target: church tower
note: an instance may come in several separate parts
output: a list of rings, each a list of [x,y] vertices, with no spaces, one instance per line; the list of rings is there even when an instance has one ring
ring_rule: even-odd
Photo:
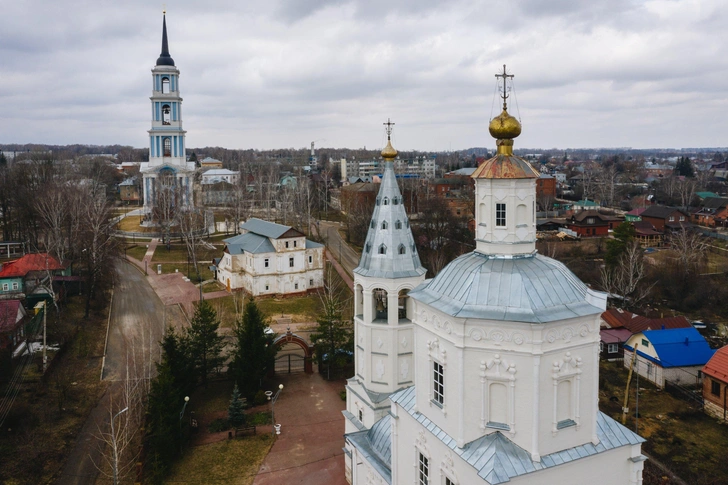
[[[179,89],[179,72],[169,52],[165,11],[163,18],[161,52],[152,71],[153,86],[151,99],[152,115],[152,125],[149,131],[149,162],[142,163],[144,204],[144,212],[151,212],[160,194],[165,191],[173,195],[174,203],[186,205],[191,203],[192,185],[192,174],[195,169],[194,163],[187,162],[185,152],[185,132],[182,126],[182,100]]]
[[[393,163],[398,153],[391,144],[392,124],[389,120],[386,124],[387,144],[381,153],[384,160],[384,172],[359,265],[354,271],[355,307],[355,376],[347,382],[346,433],[369,428],[390,410],[388,396],[399,389],[412,385],[414,372],[412,306],[407,293],[424,281],[426,269],[421,265],[403,201],[395,176]]]

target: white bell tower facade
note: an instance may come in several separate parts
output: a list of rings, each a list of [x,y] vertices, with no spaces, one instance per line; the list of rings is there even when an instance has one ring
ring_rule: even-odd
[[[162,44],[161,53],[152,71],[152,91],[151,102],[152,125],[149,131],[149,162],[142,163],[143,183],[144,211],[148,213],[152,211],[162,193],[167,192],[165,199],[175,204],[186,205],[192,204],[192,175],[195,169],[195,162],[187,162],[185,152],[185,133],[182,124],[182,100],[179,89],[179,78],[180,72],[169,53],[165,15],[163,19]]]

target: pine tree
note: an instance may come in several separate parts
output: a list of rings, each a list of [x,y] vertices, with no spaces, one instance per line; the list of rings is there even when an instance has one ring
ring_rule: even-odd
[[[228,420],[233,427],[239,427],[245,424],[244,406],[237,383],[235,385],[232,394],[228,410]]]
[[[614,229],[613,234],[614,239],[610,239],[606,241],[607,250],[605,257],[605,262],[607,266],[612,267],[616,266],[619,262],[622,255],[625,251],[628,245],[636,236],[636,232],[634,226],[629,222],[624,221]]]
[[[331,287],[327,284],[324,290],[320,295],[323,307],[323,311],[317,321],[318,325],[311,337],[315,350],[316,361],[321,365],[326,363],[327,379],[331,377],[331,370],[332,366],[336,369],[344,364],[347,357],[353,350],[353,332],[351,323],[342,319],[342,306],[337,294],[337,288]]]
[[[253,398],[257,390],[259,390],[263,379],[272,367],[276,350],[272,344],[272,336],[266,334],[267,323],[265,316],[257,306],[254,300],[250,299],[246,304],[241,318],[235,323],[234,332],[236,339],[236,344],[231,355],[232,359],[230,366],[230,371],[242,394],[249,399]]]
[[[208,376],[211,372],[222,364],[223,358],[221,355],[223,347],[223,337],[217,334],[220,322],[215,311],[208,302],[203,300],[198,306],[191,321],[191,325],[187,330],[187,337],[189,340],[189,347],[191,359],[194,364],[196,372],[201,379],[203,385],[206,389]]]

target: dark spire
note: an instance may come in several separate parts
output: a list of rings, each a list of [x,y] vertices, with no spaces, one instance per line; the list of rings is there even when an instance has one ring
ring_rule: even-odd
[[[156,63],[157,66],[175,66],[174,61],[171,57],[169,53],[167,36],[166,19],[166,11],[163,17],[162,47],[161,53]]]

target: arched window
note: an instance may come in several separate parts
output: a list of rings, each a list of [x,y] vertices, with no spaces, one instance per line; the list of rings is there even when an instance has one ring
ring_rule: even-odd
[[[398,197],[394,197],[393,200],[393,205],[398,205],[399,203],[399,199]]]
[[[376,226],[376,222],[373,220],[372,219],[370,226],[371,224],[371,228],[375,228]]]
[[[170,79],[167,77],[163,77],[162,80],[162,93],[167,94],[170,92]]]
[[[170,125],[171,117],[171,110],[170,105],[166,104],[162,106],[162,124],[165,125]]]
[[[376,199],[376,205],[380,205],[380,199],[378,196]]]
[[[402,228],[402,224],[401,221],[397,220],[395,223],[395,229],[400,229]]]
[[[386,221],[383,221],[381,225],[381,229],[386,230],[388,227],[388,225]]]
[[[380,288],[375,288],[372,293],[373,298],[374,310],[373,314],[375,319],[382,320],[382,319],[386,321],[387,317],[388,298],[387,291]]]
[[[379,248],[378,253],[383,255],[386,254],[387,249],[385,245],[383,243]]]
[[[389,204],[389,200],[386,196],[383,200],[383,205],[385,205],[385,206]]]
[[[368,254],[369,253],[371,249],[371,246],[368,242],[365,246],[365,250]]]
[[[402,244],[401,243],[398,249],[398,254],[402,255],[405,254],[406,254],[406,247]]]
[[[172,147],[171,138],[167,137],[165,137],[163,141],[163,145],[164,151],[163,156],[166,157],[171,157],[171,153]]]
[[[405,222],[405,226],[409,228],[410,226],[408,218]]]
[[[408,296],[409,289],[404,289],[399,291],[398,298],[398,319],[404,319],[408,318],[407,310],[407,306]]]

